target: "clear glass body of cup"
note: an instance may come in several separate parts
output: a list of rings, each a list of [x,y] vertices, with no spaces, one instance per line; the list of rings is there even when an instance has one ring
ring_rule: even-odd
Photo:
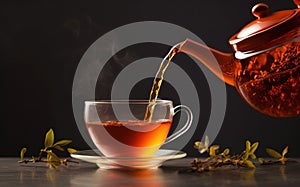
[[[149,102],[144,100],[121,100],[119,101],[86,101],[85,103],[84,118],[87,129],[92,140],[100,152],[104,154],[107,157],[148,157],[154,154],[160,147],[160,146],[173,140],[180,136],[190,128],[192,120],[192,112],[188,107],[181,105],[174,107],[172,101],[166,100],[162,100],[156,101],[152,114],[151,120],[146,120],[144,119],[146,111],[149,106]],[[179,130],[168,137],[167,137],[172,124],[173,116],[180,110],[186,113],[188,117],[185,125]]]

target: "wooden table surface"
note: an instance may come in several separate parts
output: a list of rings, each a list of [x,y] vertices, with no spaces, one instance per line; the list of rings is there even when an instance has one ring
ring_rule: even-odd
[[[113,187],[122,186],[138,187],[145,186],[153,187],[184,186],[188,187],[197,186],[258,186],[269,187],[279,186],[300,187],[300,159],[297,159],[297,163],[290,163],[286,165],[259,166],[255,169],[235,168],[230,168],[218,169],[212,172],[196,173],[189,171],[189,165],[193,158],[187,158],[170,161],[165,162],[159,169],[139,170],[124,170],[116,169],[106,170],[100,169],[94,164],[82,162],[79,164],[73,164],[66,167],[62,166],[57,169],[48,169],[45,164],[34,164],[21,165],[17,162],[18,158],[0,158],[0,187],[28,186],[32,187],[39,186],[43,187],[52,186],[60,186],[64,187],[71,186],[98,186],[96,187],[109,186]]]

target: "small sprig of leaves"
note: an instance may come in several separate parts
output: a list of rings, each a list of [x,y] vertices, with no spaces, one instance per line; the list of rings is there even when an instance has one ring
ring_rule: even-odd
[[[206,135],[204,143],[198,141],[194,143],[194,148],[198,149],[198,151],[202,154],[206,152],[209,154],[209,157],[205,159],[194,159],[192,163],[192,170],[200,172],[213,170],[217,168],[230,165],[238,167],[254,168],[257,166],[251,161],[257,159],[255,152],[259,145],[258,141],[252,144],[249,140],[246,141],[245,150],[241,154],[237,154],[232,156],[230,155],[230,151],[227,147],[223,152],[219,153],[220,149],[219,145],[215,145],[209,146],[209,140]],[[285,164],[288,162],[296,162],[296,161],[286,157],[286,155],[288,152],[288,146],[283,149],[281,154],[275,150],[270,148],[266,148],[266,151],[270,157],[275,159],[266,161],[262,158],[258,158],[258,162],[262,165],[280,164]]]
[[[275,150],[270,148],[266,148],[266,151],[270,157],[274,158],[276,160],[269,160],[267,161],[262,158],[258,158],[259,163],[262,165],[268,165],[282,163],[280,164],[285,164],[287,162],[295,162],[295,161],[286,157],[286,155],[288,152],[288,146],[286,146],[282,151],[282,153],[281,154]]]
[[[206,152],[209,154],[209,157],[203,160],[201,159],[194,159],[192,163],[192,170],[195,171],[201,172],[206,171],[210,171],[220,167],[227,166],[231,165],[232,166],[240,167],[255,168],[255,167],[254,163],[249,159],[256,159],[255,151],[257,150],[259,144],[260,143],[256,142],[251,145],[251,142],[247,140],[245,150],[240,154],[232,155],[231,157],[230,153],[230,149],[227,148],[222,151],[224,152],[220,152],[220,148],[219,145],[213,145],[209,147],[209,140],[207,136],[205,137],[205,141],[204,143],[200,142],[195,142],[194,147],[195,148],[202,154]]]
[[[44,148],[40,150],[38,157],[34,157],[33,155],[31,159],[24,159],[24,156],[27,150],[25,147],[21,149],[20,154],[20,159],[19,163],[26,163],[24,164],[30,163],[43,162],[47,163],[50,168],[56,168],[62,164],[67,166],[67,162],[70,162],[77,163],[79,162],[69,159],[71,158],[60,159],[53,151],[55,150],[64,151],[63,147],[71,143],[73,141],[69,140],[61,140],[54,143],[54,133],[52,129],[51,129],[45,134]],[[67,148],[68,153],[71,154],[76,152],[76,150],[72,148]],[[46,155],[46,158],[43,157]]]

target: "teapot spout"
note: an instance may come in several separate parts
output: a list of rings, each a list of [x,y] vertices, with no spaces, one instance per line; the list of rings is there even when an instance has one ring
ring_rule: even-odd
[[[194,41],[190,39],[186,39],[185,41],[180,44],[180,46],[179,51],[190,55],[194,57],[201,62],[219,78],[228,84],[232,86],[236,85],[235,84],[234,75],[235,70],[235,66],[233,54],[229,53],[220,52],[220,51],[207,47],[207,46],[200,43]]]

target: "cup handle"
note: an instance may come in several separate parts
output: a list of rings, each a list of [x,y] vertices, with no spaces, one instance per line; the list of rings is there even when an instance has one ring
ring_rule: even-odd
[[[187,121],[183,127],[179,130],[168,137],[166,139],[164,143],[165,144],[166,144],[174,140],[186,132],[191,126],[193,118],[193,116],[192,112],[189,107],[188,107],[184,105],[179,105],[175,107],[174,108],[174,115],[180,111],[180,110],[184,111],[187,115]]]

